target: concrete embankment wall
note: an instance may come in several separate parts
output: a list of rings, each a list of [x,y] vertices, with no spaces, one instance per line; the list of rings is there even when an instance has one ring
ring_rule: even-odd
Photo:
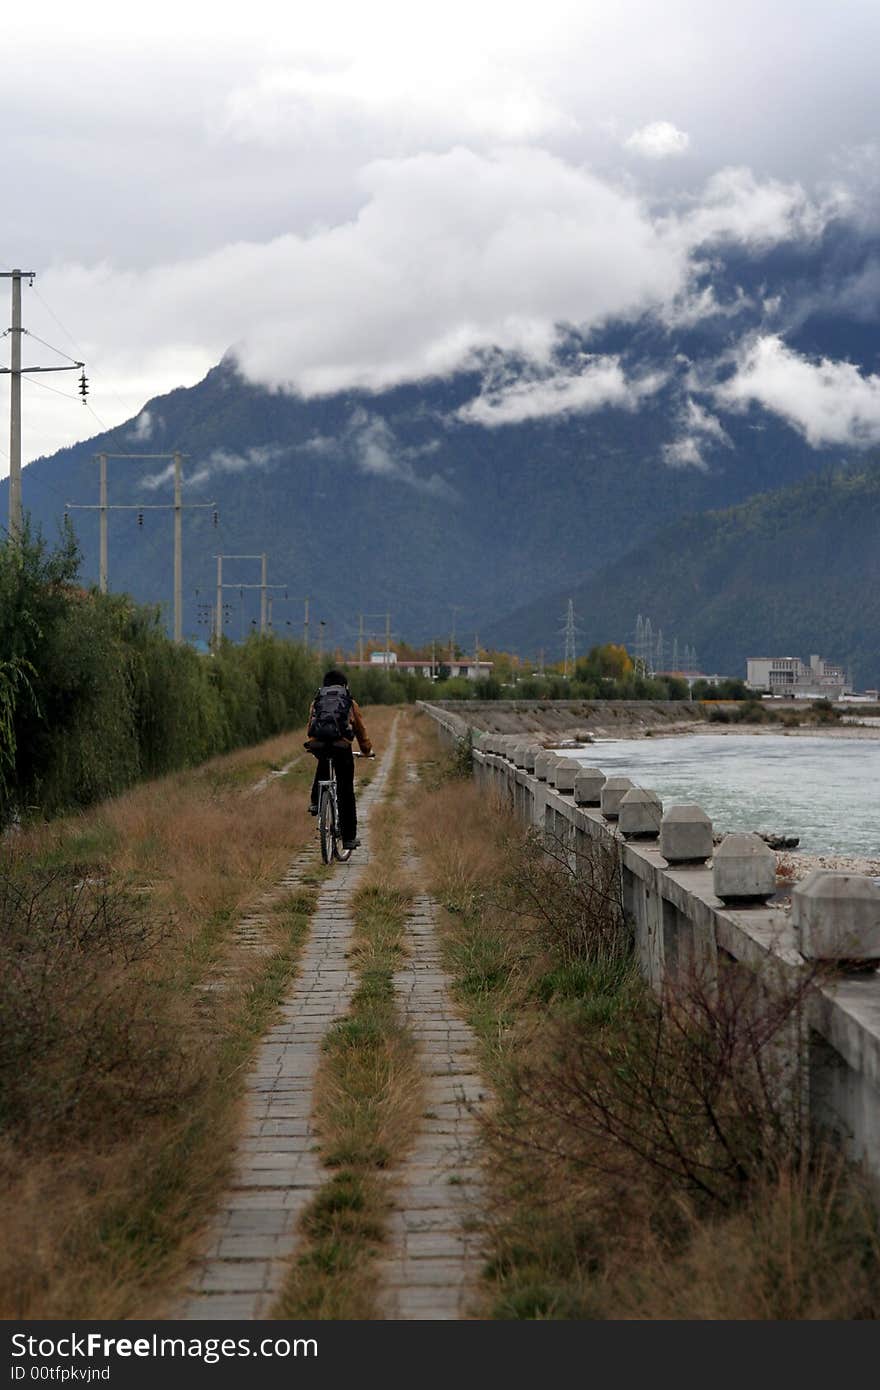
[[[474,748],[474,776],[487,795],[513,807],[518,816],[579,855],[611,850],[620,855],[624,908],[633,925],[641,969],[658,991],[678,970],[698,964],[711,975],[722,963],[760,972],[770,989],[799,991],[811,967],[802,953],[803,934],[783,905],[729,906],[716,895],[713,869],[704,864],[669,866],[656,841],[627,840],[598,810],[576,804],[573,794],[556,789],[504,755]],[[859,973],[832,970],[807,992],[785,1031],[786,1074],[803,1108],[803,1122],[834,1130],[850,1152],[880,1177],[880,971],[869,967]],[[474,730],[469,716],[433,704],[421,706],[435,722],[443,740],[451,745]],[[850,907],[842,900],[839,911],[843,922]]]
[[[520,732],[538,737],[555,736],[562,738],[600,733],[604,736],[627,736],[646,729],[672,731],[676,728],[705,720],[705,711],[698,702],[678,701],[497,700],[499,701],[467,701],[467,724],[476,731],[489,731],[503,734]],[[433,702],[431,708],[449,715],[461,717],[462,701]]]

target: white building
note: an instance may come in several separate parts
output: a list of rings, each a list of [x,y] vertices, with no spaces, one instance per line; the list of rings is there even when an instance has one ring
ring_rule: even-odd
[[[354,669],[362,669],[391,668],[404,674],[421,674],[430,679],[437,678],[441,667],[448,669],[452,677],[464,677],[470,680],[487,679],[492,673],[494,663],[490,661],[479,661],[466,657],[449,661],[448,657],[437,659],[433,664],[430,660],[408,659],[399,659],[395,651],[373,651],[368,660],[346,662],[347,666]]]
[[[839,699],[844,693],[850,693],[852,688],[844,668],[813,653],[808,664],[793,656],[747,658],[746,684],[753,689],[791,698],[818,698]]]

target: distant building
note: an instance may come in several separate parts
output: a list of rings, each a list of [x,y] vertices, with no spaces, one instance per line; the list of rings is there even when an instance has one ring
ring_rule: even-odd
[[[486,679],[492,674],[494,663],[490,661],[477,661],[472,658],[463,658],[450,661],[448,658],[439,658],[433,663],[429,660],[399,659],[396,651],[373,651],[367,661],[347,661],[346,666],[353,669],[362,669],[391,668],[405,674],[420,674],[430,679],[437,679],[441,667],[449,671],[452,677],[464,677],[470,680]]]
[[[747,658],[746,684],[754,690],[792,698],[827,698],[833,700],[853,691],[844,667],[813,654],[808,664],[803,663],[800,658],[791,656]]]

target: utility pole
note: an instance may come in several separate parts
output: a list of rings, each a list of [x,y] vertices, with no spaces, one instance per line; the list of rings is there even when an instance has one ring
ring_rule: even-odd
[[[479,676],[479,645],[478,634],[475,633],[474,638],[474,679],[476,680]]]
[[[99,588],[101,593],[106,594],[108,582],[108,535],[107,516],[108,504],[107,481],[107,453],[102,453],[98,456],[99,460]]]
[[[391,629],[391,616],[390,612],[386,612],[385,634],[386,666],[386,671],[390,666]]]
[[[22,445],[21,412],[21,382],[23,374],[47,371],[82,370],[80,390],[84,403],[87,392],[84,364],[69,359],[70,365],[22,367],[22,336],[28,331],[22,327],[21,294],[21,280],[26,277],[32,286],[36,272],[17,269],[0,273],[0,278],[11,278],[11,323],[9,331],[11,336],[10,363],[9,368],[0,368],[0,374],[10,374],[10,431],[9,536],[16,543],[20,542],[22,522],[21,461]]]
[[[358,643],[358,657],[359,665],[363,665],[364,659],[364,615],[360,613],[359,618]]]
[[[436,641],[432,638],[431,649],[431,676],[432,682],[435,678],[436,670]]]
[[[303,602],[304,606],[303,621],[303,646],[307,651],[309,646],[309,607],[310,601],[308,596],[304,597],[289,595],[288,586],[266,584],[266,590],[282,588],[285,590],[283,596],[267,594],[267,625],[269,630],[274,630],[274,602],[281,600],[285,602]],[[289,618],[286,622],[287,627],[292,626]]]
[[[13,270],[12,275],[11,338],[10,365],[11,378],[10,387],[10,482],[9,505],[9,531],[16,544],[20,538],[21,528],[21,342],[22,333],[21,312],[21,272]]]
[[[179,451],[175,451],[173,456],[174,474],[174,642],[181,645],[183,639],[182,628],[182,457]]]
[[[261,598],[260,632],[265,635],[267,623],[267,602],[269,589],[284,589],[286,596],[287,585],[283,584],[268,585],[267,580],[267,553],[248,555],[217,555],[217,616],[216,639],[218,646],[222,636],[222,593],[225,588],[234,588],[240,591],[242,602],[241,616],[242,636],[244,628],[244,619],[243,596],[245,589],[259,589]],[[261,560],[261,579],[260,584],[223,583],[223,560]]]
[[[452,616],[449,651],[449,663],[451,668],[455,659],[455,639],[456,617],[457,612],[461,610],[461,605],[450,605]]]
[[[182,499],[182,461],[186,456],[176,451],[170,454],[127,454],[102,452],[95,456],[99,464],[99,505],[67,503],[66,510],[97,510],[99,514],[99,587],[102,594],[108,591],[108,514],[110,510],[136,510],[141,525],[145,510],[172,510],[174,517],[173,540],[173,616],[174,640],[178,645],[183,642],[182,563],[182,510],[212,510],[214,514],[214,526],[218,523],[217,502],[183,504]],[[150,503],[108,504],[107,465],[108,459],[145,460],[172,460],[174,475],[174,499],[172,503],[154,504]]]
[[[215,612],[216,622],[215,641],[218,652],[221,643],[222,635],[222,625],[223,621],[222,610],[223,582],[222,575],[223,555],[217,554],[217,571],[216,586],[217,590]]]

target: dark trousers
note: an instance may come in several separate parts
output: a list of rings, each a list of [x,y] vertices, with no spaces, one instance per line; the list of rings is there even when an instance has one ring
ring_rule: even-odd
[[[317,761],[317,768],[311,795],[312,803],[317,805],[319,794],[319,781],[329,778],[331,758],[335,769],[341,833],[343,840],[352,840],[356,838],[357,830],[357,819],[354,786],[354,759],[351,746],[330,745],[320,754],[315,754]]]

